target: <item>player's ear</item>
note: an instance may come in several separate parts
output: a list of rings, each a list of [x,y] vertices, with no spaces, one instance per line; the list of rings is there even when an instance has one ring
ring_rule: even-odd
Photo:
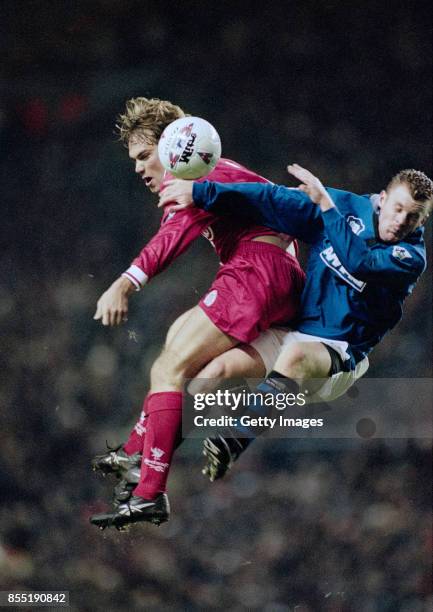
[[[383,208],[382,207],[385,201],[387,194],[386,190],[382,190],[379,195],[379,208]]]
[[[429,213],[426,213],[420,220],[416,226],[417,228],[422,226],[425,225],[428,220],[429,216]]]

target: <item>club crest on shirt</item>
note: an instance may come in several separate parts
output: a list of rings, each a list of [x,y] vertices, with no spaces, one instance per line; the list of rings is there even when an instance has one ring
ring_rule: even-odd
[[[392,252],[392,256],[397,259],[400,260],[409,259],[407,258],[412,258],[412,256],[406,248],[399,246],[394,246]]]
[[[342,279],[348,284],[352,287],[359,292],[363,291],[366,285],[366,283],[357,279],[348,272],[341,263],[339,259],[335,253],[333,247],[329,246],[320,253],[321,260],[331,269]]]
[[[365,225],[361,218],[353,216],[354,215],[349,215],[346,220],[350,226],[353,233],[357,235],[359,235],[365,229]]]
[[[217,298],[218,293],[217,290],[212,290],[211,292],[207,294],[203,301],[206,306],[208,307],[212,306]]]
[[[175,216],[176,212],[177,211],[171,211],[171,212],[167,214],[167,215],[163,221],[163,223],[165,223],[170,220]]]

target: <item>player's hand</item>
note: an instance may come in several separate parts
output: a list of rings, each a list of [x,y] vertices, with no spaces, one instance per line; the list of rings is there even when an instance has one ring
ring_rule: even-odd
[[[158,207],[168,206],[168,212],[174,212],[188,208],[193,206],[194,204],[192,196],[193,185],[193,181],[189,180],[172,179],[168,181],[160,196]]]
[[[116,326],[127,320],[129,295],[135,291],[134,285],[125,277],[120,277],[110,286],[108,290],[104,292],[98,301],[96,311],[93,318],[96,320],[101,320],[102,325],[107,326]]]
[[[303,168],[297,164],[290,164],[287,168],[288,172],[297,178],[301,183],[298,188],[307,194],[314,203],[318,204],[323,211],[327,210],[334,207],[334,203],[326,190],[320,180],[309,171],[307,169]]]

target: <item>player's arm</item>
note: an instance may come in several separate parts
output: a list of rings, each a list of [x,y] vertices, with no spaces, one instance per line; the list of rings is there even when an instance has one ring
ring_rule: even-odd
[[[189,207],[193,204],[206,211],[219,214],[234,214],[254,223],[267,226],[279,232],[286,233],[307,242],[313,242],[324,228],[320,213],[308,197],[302,191],[268,183],[242,183],[194,182],[177,180],[170,183],[161,196],[159,206],[168,206],[169,210],[181,210]]]
[[[109,288],[98,301],[94,319],[101,320],[102,324],[112,326],[121,324],[127,318],[129,297],[133,293],[140,290],[151,278],[165,269],[180,255],[186,250],[193,240],[199,236],[201,232],[209,223],[213,216],[200,210],[189,210],[166,216],[158,232],[147,244],[133,261],[131,265]]]
[[[300,189],[308,195],[314,203],[320,207],[326,234],[335,252],[342,264],[350,274],[363,281],[378,280],[384,282],[404,282],[411,283],[415,281],[425,268],[425,257],[422,249],[408,243],[389,244],[386,248],[375,248],[367,245],[365,241],[354,233],[344,217],[338,211],[330,195],[323,186],[319,179],[310,172],[296,164],[288,166],[288,171],[301,181]]]

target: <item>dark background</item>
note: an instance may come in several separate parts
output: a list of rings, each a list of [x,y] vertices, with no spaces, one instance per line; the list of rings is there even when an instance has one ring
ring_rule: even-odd
[[[2,190],[0,277],[0,318],[2,342],[0,404],[0,572],[3,589],[70,589],[73,610],[215,610],[419,612],[431,609],[430,441],[258,441],[224,482],[211,485],[201,476],[200,445],[188,440],[179,453],[169,480],[174,518],[159,529],[141,524],[126,534],[99,532],[88,524],[88,516],[109,499],[111,486],[90,473],[89,459],[109,441],[120,444],[141,407],[151,363],[159,351],[170,323],[204,293],[218,264],[207,242],[199,240],[183,258],[131,300],[130,320],[123,328],[106,330],[92,320],[97,299],[159,227],[155,197],[145,193],[112,129],[128,98],[139,95],[166,98],[213,123],[222,137],[223,154],[278,182],[295,185],[285,172],[286,163],[295,161],[315,172],[325,184],[363,193],[381,190],[396,171],[410,166],[431,174],[431,10],[428,2],[350,3],[341,1],[205,2],[154,2],[126,0],[55,1],[3,0],[0,4],[0,179]],[[428,270],[406,303],[404,320],[372,354],[370,377],[431,377],[431,278]]]

